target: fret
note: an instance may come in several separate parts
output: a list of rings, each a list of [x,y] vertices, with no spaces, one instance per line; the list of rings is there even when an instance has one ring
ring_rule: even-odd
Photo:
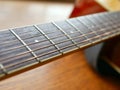
[[[111,21],[112,23],[113,24],[117,25],[115,24],[120,23],[120,20],[118,18],[115,22],[114,20],[115,18],[113,16],[109,15],[108,16],[107,13],[103,14],[105,18],[106,16],[107,21]],[[117,17],[119,18],[118,15]],[[111,25],[113,26],[115,25]]]
[[[79,48],[79,47],[75,41],[74,43],[74,41],[65,31],[54,22],[51,23],[56,26],[68,39],[70,39],[73,44],[78,48]]]
[[[59,46],[60,50],[61,48],[64,53],[70,52],[68,51],[74,50],[79,48],[79,46],[77,46],[77,45],[67,33],[60,27],[54,22],[52,22],[53,25],[58,28],[58,30],[62,32],[66,38],[65,40],[68,40],[66,42],[57,44]],[[73,45],[71,47],[67,47],[63,49],[62,48],[65,46],[70,46],[68,45]]]
[[[11,33],[7,30],[8,31],[1,31],[0,36],[1,40],[0,38],[0,42],[9,41],[14,40],[18,40],[13,36],[11,35],[13,34],[9,34]],[[5,38],[2,38],[3,37]]]
[[[119,28],[117,31],[117,27],[118,29],[120,26],[120,25],[116,25],[119,23],[120,23],[120,20],[118,19],[115,21],[114,21],[112,16],[111,18],[109,14],[109,16],[106,14],[104,14],[104,17],[107,17],[107,21],[111,21],[112,23],[111,27],[112,27],[114,31],[116,29],[116,32],[113,33],[116,35],[119,33]],[[118,22],[118,20],[119,20],[119,21]]]
[[[1,32],[0,35],[1,40],[3,36],[6,37],[13,37],[11,33],[7,30],[3,31],[0,31]]]
[[[94,37],[97,37],[93,40],[96,41],[97,41],[101,40],[101,36],[94,30],[92,29],[95,28],[94,23],[93,25],[90,21],[89,23],[89,19],[88,21],[86,17],[79,17],[81,18],[77,18],[77,20],[90,30],[90,31],[94,33]]]
[[[82,45],[81,43],[79,44],[77,43],[80,47],[81,48],[87,45],[92,44],[91,42],[93,42],[82,32],[73,24],[68,20],[65,21],[74,28],[80,33],[82,34],[82,37],[74,39],[75,42],[79,42],[84,41],[86,42],[82,42]]]
[[[103,24],[104,22],[103,21],[100,21],[101,19],[100,17],[94,16],[91,15],[91,16],[88,16],[89,18],[88,19],[95,24],[94,22],[95,21],[95,22],[99,22],[99,25],[96,24],[96,27],[98,28],[98,30],[102,30],[102,32],[100,32],[98,31],[99,33],[101,33],[102,37],[104,40],[105,38],[109,38],[109,35],[113,33],[111,27],[110,27],[111,25],[110,26],[107,24],[107,28],[106,25]],[[108,34],[107,32],[109,32]],[[101,25],[99,26],[99,25]],[[102,26],[100,27],[100,26]],[[97,18],[96,17],[97,17]],[[108,27],[109,26],[109,27]],[[104,35],[103,35],[104,34]]]
[[[103,25],[103,29],[105,26],[108,27],[109,30],[108,24],[110,26],[111,24],[114,28],[115,26],[115,24],[119,23],[119,19],[114,20],[115,18],[111,17],[111,13],[109,13],[109,15],[106,13],[102,13],[104,14],[95,15],[97,14],[91,15],[89,15],[89,17],[93,17],[92,18],[97,20],[97,23],[103,24],[101,26],[100,24],[101,28]],[[114,24],[113,26],[113,22],[114,21]],[[112,18],[113,20],[113,21],[112,22]],[[116,14],[115,13],[115,15],[116,15]],[[106,17],[106,15],[107,15],[107,16]],[[103,23],[103,22],[104,22],[105,23]]]
[[[112,32],[108,32],[110,33],[106,32],[111,30],[107,27],[109,26],[105,26],[102,24],[98,25],[100,24],[96,25],[98,24],[96,23],[100,21],[91,15],[87,15],[89,16],[86,16],[87,21],[88,20],[95,25],[95,29],[94,27],[93,30],[96,30],[99,35],[101,35],[102,38],[100,39],[102,40],[109,37],[109,34],[112,34]],[[99,19],[101,19],[100,17]],[[103,22],[104,22],[104,21],[103,20]]]
[[[73,43],[72,44],[70,40],[62,43],[56,44],[58,45],[60,49],[64,54],[70,52],[70,51],[74,51],[74,50],[78,49]]]
[[[31,54],[35,57],[38,62],[39,62],[39,58],[37,56],[32,50],[30,47],[29,49],[29,47],[17,34],[11,29],[10,28],[11,34],[12,32],[14,36],[28,49],[28,52],[29,50]]]
[[[78,18],[79,19],[75,18],[59,22],[55,22],[44,24],[30,26],[12,29],[5,31],[0,31],[0,76],[3,75],[9,74],[11,73],[22,69],[39,63],[39,62],[43,62],[50,59],[64,54],[87,46],[92,45],[115,36],[120,35],[120,24],[119,26],[120,20],[120,11],[118,14],[114,13],[106,13],[90,15]]]
[[[74,19],[70,19],[68,20],[72,22],[70,23],[74,23],[74,27],[75,25],[82,33],[86,34],[91,32],[88,28],[84,27],[83,24],[76,20],[76,17],[75,19],[73,18]]]
[[[41,29],[43,29],[41,30],[47,34],[50,34],[55,32],[62,33],[51,23],[47,23],[45,24],[41,24],[36,26]]]
[[[42,34],[36,30],[36,28],[32,26],[26,26],[28,27],[24,27],[12,29],[15,31],[13,32],[17,32],[15,33],[19,35],[19,38],[20,36],[23,41],[24,39],[33,37],[37,36],[41,36]]]
[[[89,16],[89,20],[95,24],[96,24],[96,25],[99,29],[97,30],[102,30],[103,32],[103,33],[107,33],[103,35],[104,34],[101,34],[102,36],[102,39],[108,38],[110,33],[111,34],[112,34],[110,26],[109,28],[108,25],[104,24],[103,23],[103,22],[100,17],[98,17],[94,15],[89,15],[88,18]],[[97,26],[97,24],[98,24],[98,25]],[[108,34],[108,32],[109,32],[109,33]]]
[[[43,25],[45,24],[39,25],[36,26],[41,29],[42,29],[42,32],[43,30],[50,39],[52,38],[55,38],[55,36],[63,36],[63,33],[60,31],[50,23],[46,23],[48,24]],[[49,25],[50,25],[50,26],[49,27]],[[45,26],[45,27],[44,28],[44,26]]]
[[[97,22],[102,26],[100,27],[104,27],[102,28],[109,26],[107,25],[111,25],[111,22],[110,21],[108,22],[105,21],[105,19],[102,19],[101,15],[92,15],[95,20],[96,18]]]
[[[43,30],[41,31],[44,31],[49,38],[52,39],[57,37],[61,37],[64,36],[62,32],[57,29],[53,24],[49,23],[45,24],[41,24],[36,26],[39,28]]]
[[[85,43],[83,44],[90,45],[88,44],[93,44],[91,43],[92,41],[82,32],[73,24],[68,20],[66,20],[66,22],[78,31],[83,37],[76,39],[75,40],[76,42],[80,42],[86,40],[88,40],[87,44]],[[80,47],[82,47],[81,44]]]
[[[102,28],[104,28],[105,24],[104,26],[105,22],[104,24],[103,22],[100,18],[93,14],[93,15],[86,16],[90,18],[89,19],[92,21],[98,26]]]
[[[108,17],[105,16],[105,14],[96,16],[101,20],[103,20],[104,23],[106,24],[103,26],[108,27],[107,29],[108,31],[112,31],[116,27],[116,24],[112,22]],[[111,27],[108,27],[108,25],[111,26]],[[109,22],[107,24],[105,22]],[[110,29],[112,27],[112,29]],[[102,22],[102,21],[101,22]]]
[[[7,74],[8,73],[3,64],[0,63],[0,68],[4,74]]]
[[[102,22],[104,22],[108,25],[111,25],[114,26],[112,25],[117,23],[113,23],[111,20],[110,18],[109,20],[109,18],[105,16],[105,14],[97,16],[104,21]],[[115,22],[116,22],[116,21],[115,20]],[[109,23],[106,23],[107,22]]]
[[[37,28],[37,30],[39,30],[43,35],[44,36],[48,39],[49,42],[50,40],[50,44],[51,42],[53,46],[54,44],[54,47],[61,53],[59,54],[63,54],[63,53],[60,49],[54,42],[54,41],[51,40],[53,39],[51,39],[39,28],[35,25],[33,26]]]
[[[109,13],[109,15],[106,14],[108,13],[104,13],[108,16],[113,18],[110,19],[113,19],[114,22],[114,19],[116,19],[115,22],[116,20],[120,21],[119,16],[120,16],[119,12],[117,13],[111,13],[113,12]]]
[[[105,33],[105,29],[101,28],[100,27],[99,25],[92,20],[91,19],[89,16],[86,16],[86,18],[90,23],[94,25],[95,26],[90,28],[97,32],[98,35],[103,35]],[[101,39],[102,39],[102,38],[101,37]]]
[[[120,23],[120,22],[117,21],[117,20],[113,22],[111,18],[110,18],[104,14],[99,16],[105,21],[103,22],[111,22],[110,26],[112,27],[112,31],[113,30],[117,28],[119,27],[115,24],[119,23]],[[115,34],[117,33],[115,32],[114,32]]]
[[[96,32],[101,28],[97,27],[98,23],[94,23],[92,22],[90,17],[88,17],[91,15],[87,15],[89,16],[86,16],[83,18],[84,17],[77,18],[80,22],[84,24],[89,30],[90,28],[90,31],[94,32],[94,33],[101,38],[100,36],[99,36],[100,32]],[[97,25],[96,26],[96,24],[97,24]]]
[[[37,32],[35,28],[32,26],[23,26],[25,27],[14,28],[13,30],[16,32],[18,32],[16,33],[20,35],[18,36],[29,33],[35,34],[34,33],[36,34],[40,32]]]

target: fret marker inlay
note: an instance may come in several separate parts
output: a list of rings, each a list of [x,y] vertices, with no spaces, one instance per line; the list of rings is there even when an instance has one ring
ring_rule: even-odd
[[[95,43],[101,40],[101,36],[98,34],[97,33],[97,32],[90,28],[94,28],[96,26],[93,25],[90,27],[87,26],[86,23],[85,23],[79,20],[81,19],[77,18],[76,19],[77,21],[81,23],[92,32],[96,35],[96,39],[98,36],[99,39],[98,40],[93,42],[94,43]]]
[[[68,20],[65,21],[74,28],[81,34],[87,39],[85,40],[87,40],[90,42],[86,45],[92,44],[92,41],[81,31],[73,24]],[[85,46],[83,45],[84,46],[80,46],[80,48]]]
[[[74,42],[72,38],[60,27],[54,22],[51,23],[58,28],[67,38],[68,36],[68,40],[69,38],[76,47],[77,45],[77,48],[81,48],[76,44],[78,43]]]
[[[22,43],[29,51],[36,59],[39,63],[40,62],[39,58],[37,56],[32,50],[20,37],[11,29],[9,31]]]
[[[55,22],[37,25],[33,25],[20,28],[9,29],[5,31],[0,31],[0,78],[7,75],[29,67],[41,63],[45,61],[50,60],[57,57],[62,56],[67,53],[84,48],[89,48],[87,47],[92,46],[103,42],[115,37],[120,36],[120,11],[116,12],[110,12],[98,14],[95,14],[82,17],[79,18],[80,22],[75,18],[70,19],[58,22]],[[100,35],[101,39],[101,41],[99,37],[97,36]]]
[[[59,54],[63,54],[63,53],[60,49],[49,37],[39,28],[38,27],[37,25],[33,25],[39,32],[43,34],[43,36],[45,36],[51,43],[52,44],[53,44],[56,49],[61,53]]]

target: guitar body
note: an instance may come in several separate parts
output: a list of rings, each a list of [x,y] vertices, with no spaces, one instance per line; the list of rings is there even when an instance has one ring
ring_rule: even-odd
[[[22,71],[17,74],[11,75],[11,77],[8,77],[0,82],[0,90],[27,90],[25,89],[32,90],[77,90],[82,89],[80,90],[85,90],[89,88],[89,90],[92,90],[96,88],[98,90],[102,90],[100,89],[107,90],[105,89],[112,90],[119,90],[120,86],[119,87],[119,82],[114,81],[112,78],[109,78],[101,76],[94,70],[89,65],[86,61],[83,51],[77,51],[79,52],[72,53],[63,57],[54,60],[54,61],[44,65],[35,67],[32,67],[30,71],[30,69]],[[86,84],[87,82],[87,86]]]
[[[116,52],[116,50],[119,51],[120,49],[119,50],[120,46],[119,44],[120,40],[119,42],[119,37],[118,37],[114,39],[109,41],[110,42],[106,42],[96,45],[85,50],[85,56],[87,57],[87,61],[98,71],[103,74],[103,73],[108,75],[112,75],[115,76],[120,77],[120,61],[119,52]],[[74,8],[73,12],[72,12],[70,17],[74,17],[81,16],[89,14],[97,13],[107,11],[113,11],[120,10],[119,6],[120,4],[120,2],[117,0],[77,0],[76,5]],[[117,42],[112,42],[115,41]],[[107,58],[107,62],[106,60]],[[115,52],[117,53],[114,53]]]
[[[119,39],[120,37],[118,37],[113,39],[112,39],[103,43],[101,43],[97,45],[93,46],[89,48],[84,51],[85,53],[86,58],[87,56],[87,60],[89,63],[90,64],[95,68],[98,72],[107,76],[113,76],[119,78],[120,78],[120,72],[119,74],[120,68],[120,56],[118,51],[120,50],[120,44],[119,46],[120,42]]]
[[[86,89],[93,90],[95,89],[100,90],[118,90],[120,89],[119,82],[117,82],[110,78],[105,77],[100,75],[93,69],[91,67],[87,62],[85,55],[83,50],[79,51],[78,51],[65,55],[65,56],[53,59],[50,63],[45,63],[45,65],[38,65],[28,68],[16,73],[9,75],[1,80],[0,83],[0,90],[88,90]]]

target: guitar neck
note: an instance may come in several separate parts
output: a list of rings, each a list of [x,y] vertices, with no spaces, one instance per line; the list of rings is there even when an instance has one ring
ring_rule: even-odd
[[[99,43],[106,40],[119,35],[120,33],[120,12],[106,12],[104,13],[94,14],[81,17],[74,18],[62,21],[56,22],[46,23],[48,24],[33,25],[25,27],[10,29],[3,31],[0,32],[0,76],[4,76],[6,75],[30,66],[36,64],[43,62],[52,58],[60,56],[66,53],[93,45],[97,43]]]

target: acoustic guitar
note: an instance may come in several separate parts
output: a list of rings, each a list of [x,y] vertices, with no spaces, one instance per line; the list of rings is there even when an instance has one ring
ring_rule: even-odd
[[[0,87],[1,90],[7,89],[8,90],[19,89],[44,90],[64,90],[62,89],[66,90],[66,88],[70,90],[79,90],[79,84],[83,83],[84,84],[88,82],[88,87],[85,88],[87,88],[91,87],[92,90],[95,87],[99,87],[99,84],[103,84],[101,83],[104,82],[106,83],[104,89],[107,85],[108,81],[101,81],[101,78],[98,77],[99,74],[95,75],[92,75],[92,72],[89,66],[87,66],[88,64],[84,62],[85,57],[79,57],[79,55],[83,55],[83,53],[78,51],[81,49],[87,48],[91,46],[95,45],[101,42],[106,41],[112,38],[119,36],[120,32],[120,24],[119,26],[120,20],[119,21],[120,16],[120,12],[119,11],[115,12],[107,12],[95,14],[88,15],[80,17],[70,19],[58,22],[53,22],[44,24],[28,26],[19,28],[14,28],[3,31],[0,32],[0,66],[0,74],[1,78]],[[44,68],[44,64],[48,64],[48,62],[52,63],[53,60],[54,64],[53,66],[49,64],[49,68]],[[93,81],[96,82],[95,86],[91,86]],[[108,84],[111,85],[109,88],[115,88],[115,86]],[[41,69],[35,69],[39,67],[40,67],[41,65]],[[97,83],[96,78],[100,83]],[[64,81],[63,84],[59,82]],[[76,76],[73,79],[72,76]],[[81,83],[81,80],[78,79],[83,79]],[[52,69],[54,71],[49,71]],[[78,72],[78,71],[82,71],[83,72]],[[68,81],[68,85],[67,87],[67,83]],[[24,88],[21,86],[22,84]],[[87,74],[84,73],[87,72]],[[83,67],[84,69],[81,68]],[[71,85],[70,83],[71,80]],[[117,90],[117,86],[116,89]]]
[[[115,39],[111,40],[108,42],[103,43],[95,46],[96,47],[92,47],[86,50],[85,49],[85,53],[89,63],[93,65],[92,66],[103,73],[103,72],[107,74],[109,73],[110,75],[114,74],[118,76],[119,78],[120,74],[120,64],[119,49],[120,51],[119,42],[119,37],[118,37]],[[71,17],[83,16],[84,15],[96,13],[100,12],[109,11],[118,11],[120,10],[119,5],[120,4],[119,0],[113,0],[115,1],[111,0],[76,0],[76,5],[73,10],[73,11],[70,16]],[[94,56],[91,56],[91,53],[95,53]],[[107,2],[109,4],[104,4]]]

